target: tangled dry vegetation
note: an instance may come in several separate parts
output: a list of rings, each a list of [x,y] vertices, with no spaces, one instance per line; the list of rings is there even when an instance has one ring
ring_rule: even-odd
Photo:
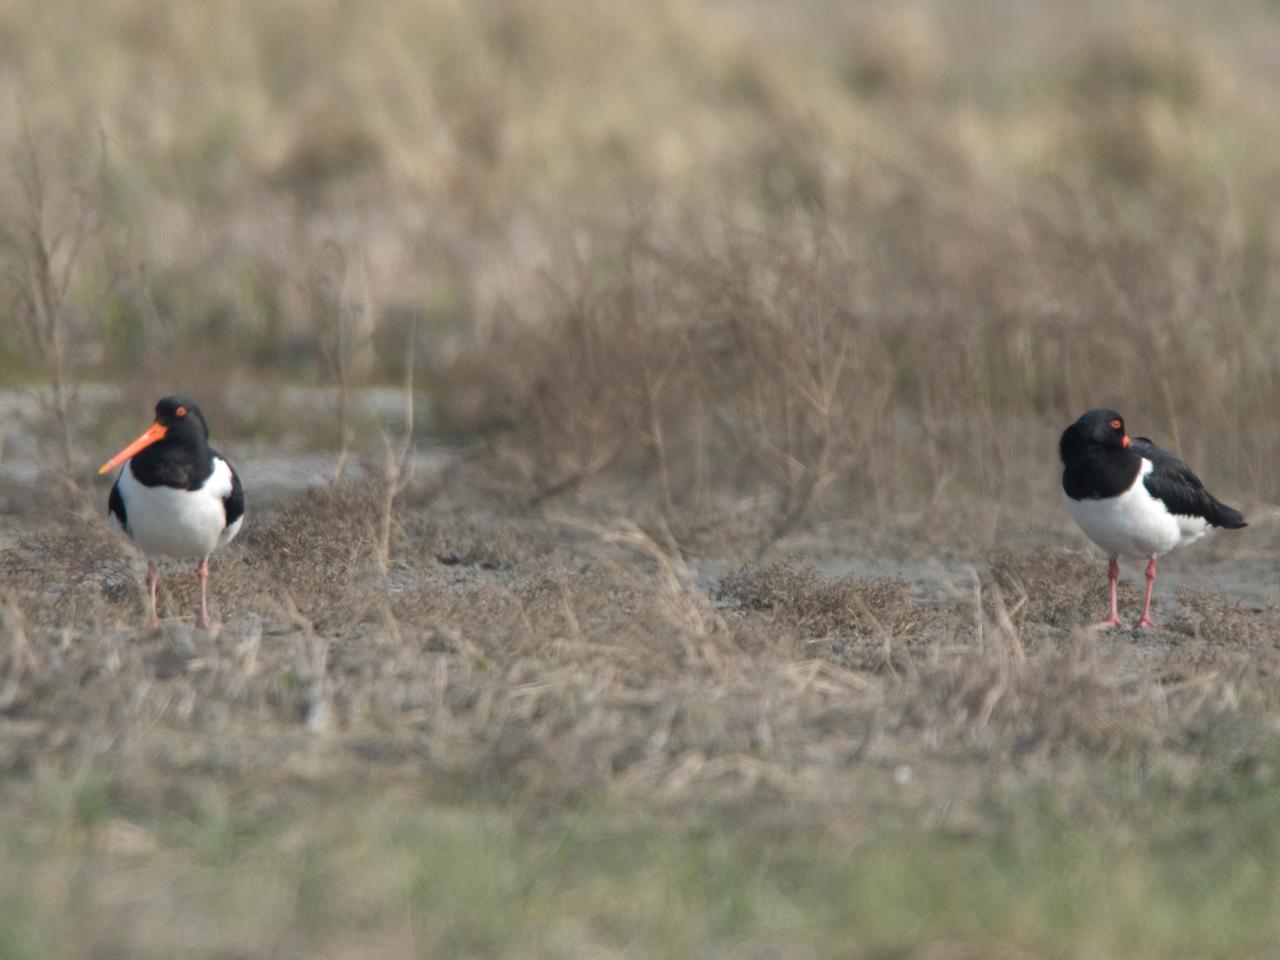
[[[0,259],[0,373],[49,401],[0,405],[0,791],[0,955],[434,956],[544,955],[758,955],[987,956],[1024,946],[1045,955],[1169,956],[1192,925],[1204,949],[1258,947],[1274,929],[1274,811],[1279,628],[1271,581],[1278,433],[1275,65],[1280,26],[1265,4],[1116,10],[1104,3],[865,4],[578,3],[571,22],[556,1],[383,3],[353,18],[346,3],[210,4],[184,11],[123,0],[80,6],[0,0],[1,110]],[[1253,521],[1243,536],[1198,548],[1196,575],[1158,595],[1165,629],[1138,638],[1084,631],[1106,603],[1102,566],[1067,543],[1051,462],[1060,425],[1101,401],[1186,458]],[[162,582],[163,631],[141,630],[137,559],[106,530],[92,467],[158,395],[197,395],[249,487],[249,523],[212,572],[217,636],[190,630],[195,577],[175,569]],[[371,791],[431,815],[395,814],[386,835],[363,817]],[[337,896],[348,860],[372,886],[367,899]],[[1070,915],[1084,876],[1104,878],[1090,907]],[[377,431],[396,418],[419,429],[402,447]],[[1228,862],[1231,882],[1193,884]],[[1223,825],[1243,809],[1251,835]],[[634,867],[620,896],[610,872]]]
[[[778,560],[730,571],[709,594],[686,562],[627,520],[584,521],[493,505],[494,492],[467,470],[411,488],[396,511],[389,570],[380,576],[376,550],[380,500],[372,486],[346,486],[291,495],[258,511],[239,542],[216,566],[214,587],[225,628],[218,637],[193,633],[185,614],[195,601],[195,577],[176,569],[162,581],[161,600],[174,620],[158,634],[140,628],[136,562],[99,519],[74,517],[26,532],[4,553],[3,748],[5,769],[25,772],[68,758],[129,766],[181,743],[190,763],[226,763],[238,778],[288,770],[310,734],[329,762],[388,776],[397,771],[498,780],[547,797],[739,797],[759,792],[810,799],[850,797],[873,769],[979,751],[978,773],[1062,757],[1174,757],[1217,728],[1272,714],[1276,704],[1274,624],[1204,591],[1182,597],[1184,611],[1159,641],[1135,648],[1128,636],[1105,640],[1079,629],[1106,590],[1095,562],[1057,549],[1023,551],[975,571],[974,582],[922,599],[905,580],[827,577],[801,562]]]
[[[1095,635],[1079,625],[1103,609],[1106,585],[1096,560],[1061,548],[1012,549],[942,589],[916,580],[827,575],[778,548],[761,561],[703,567],[597,501],[587,515],[529,509],[521,487],[483,458],[417,477],[395,498],[387,564],[379,561],[382,495],[376,480],[275,495],[255,504],[242,537],[213,564],[217,635],[192,630],[196,578],[172,568],[161,582],[162,631],[144,629],[138,559],[62,488],[6,488],[2,502],[20,532],[0,554],[0,767],[15,820],[7,863],[35,885],[0,887],[16,956],[112,943],[130,955],[237,949],[243,956],[304,955],[321,941],[337,956],[360,956],[375,941],[386,955],[521,955],[531,935],[548,949],[578,923],[607,924],[572,938],[567,955],[587,956],[618,942],[610,923],[635,931],[634,909],[551,899],[527,915],[555,886],[620,876],[601,852],[619,841],[642,850],[628,890],[669,889],[690,856],[724,878],[690,893],[689,915],[641,906],[648,954],[688,924],[678,955],[772,928],[733,912],[720,934],[700,925],[721,907],[697,899],[742,872],[710,847],[698,811],[733,810],[733,844],[757,833],[805,879],[836,850],[859,866],[833,888],[856,900],[854,925],[804,922],[779,941],[837,954],[883,922],[885,943],[923,943],[973,922],[939,890],[936,926],[914,932],[877,916],[887,871],[908,870],[900,896],[921,897],[933,867],[875,849],[885,823],[928,824],[948,835],[992,838],[1026,817],[1027,791],[1046,790],[1052,810],[1111,837],[1144,817],[1166,824],[1159,796],[1193,807],[1210,783],[1273,782],[1268,719],[1277,716],[1280,660],[1274,612],[1248,610],[1211,591],[1183,592],[1169,629],[1145,638]],[[982,929],[1045,945],[1077,942],[1081,931],[1006,930],[1006,868],[981,866],[992,897]],[[769,917],[788,896],[785,878],[749,873],[759,912]],[[656,814],[679,838],[665,867],[643,823]],[[1126,894],[1131,909],[1166,907],[1145,879]],[[364,879],[360,899],[334,893],[354,868]],[[94,896],[80,904],[63,881],[76,870]],[[558,824],[595,808],[624,820]],[[1152,798],[1114,823],[1131,790]],[[755,531],[738,534],[738,557],[754,553]],[[443,872],[438,890],[404,878]],[[247,918],[236,914],[236,896],[258,904]],[[805,910],[821,910],[827,895],[815,889]],[[396,891],[411,898],[401,930]],[[528,881],[491,887],[517,868]],[[1150,956],[1169,941],[1139,939]]]
[[[1214,462],[1219,486],[1274,503],[1277,436],[1265,427],[1279,399],[1268,310],[1276,302],[1272,71],[1248,51],[1271,40],[1270,18],[1179,12],[1088,10],[1068,18],[1047,2],[1017,21],[1019,44],[1005,43],[997,4],[983,14],[852,6],[828,24],[812,10],[780,25],[770,15],[673,0],[645,14],[588,2],[570,31],[553,3],[387,4],[352,32],[339,5],[241,16],[229,2],[176,18],[118,0],[60,31],[58,6],[0,12],[11,31],[22,96],[0,135],[14,161],[4,181],[6,296],[39,303],[29,264],[50,253],[61,331],[0,325],[0,363],[16,377],[121,379],[150,387],[185,367],[241,434],[284,433],[278,418],[249,419],[232,399],[243,385],[286,374],[340,387],[399,374],[407,329],[421,335],[419,382],[433,385],[431,427],[465,436],[484,430],[538,500],[596,477],[644,476],[651,503],[677,535],[692,535],[717,486],[768,498],[760,538],[779,538],[836,488],[871,516],[972,491],[1022,510],[1034,501],[1041,417],[1054,424],[1100,399],[1145,414],[1144,428],[1198,463]],[[341,402],[335,416],[307,424],[316,443],[345,446],[354,429]],[[57,395],[71,435],[101,427]],[[52,77],[51,40],[82,69]],[[294,20],[311,25],[302,53],[289,43]],[[1155,392],[1133,370],[1160,369]]]

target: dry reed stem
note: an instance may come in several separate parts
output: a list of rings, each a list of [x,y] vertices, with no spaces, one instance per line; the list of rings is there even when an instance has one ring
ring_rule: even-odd
[[[383,492],[378,521],[378,532],[376,553],[379,576],[384,581],[389,571],[391,535],[393,523],[395,500],[413,480],[413,463],[409,456],[413,440],[415,395],[413,390],[416,329],[411,327],[406,346],[402,392],[403,421],[400,438],[393,444],[386,430],[380,426],[380,435],[383,447]]]

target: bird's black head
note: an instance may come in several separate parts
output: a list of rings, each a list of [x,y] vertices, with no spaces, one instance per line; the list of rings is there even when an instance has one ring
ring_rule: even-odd
[[[1123,417],[1112,409],[1095,409],[1087,412],[1064,431],[1060,440],[1059,451],[1063,466],[1063,490],[1075,500],[1115,496],[1132,485],[1141,468],[1142,457],[1131,448]]]
[[[1118,412],[1105,408],[1097,408],[1085,413],[1063,432],[1060,442],[1060,457],[1065,465],[1083,457],[1094,456],[1111,451],[1122,451],[1129,447],[1130,439],[1126,433],[1124,419]]]
[[[155,409],[155,422],[138,437],[101,467],[99,472],[103,474],[138,454],[143,458],[136,466],[146,469],[148,465],[161,461],[182,462],[200,467],[211,463],[208,441],[208,428],[203,416],[194,403],[181,396],[169,396],[158,402]]]
[[[165,438],[173,442],[207,444],[209,434],[207,424],[199,408],[190,400],[182,396],[174,395],[161,399],[155,406],[155,422],[165,429]]]

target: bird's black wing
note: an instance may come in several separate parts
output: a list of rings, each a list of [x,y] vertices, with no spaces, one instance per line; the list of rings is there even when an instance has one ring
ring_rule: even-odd
[[[119,482],[117,478],[110,491],[108,503],[108,515],[116,517],[121,529],[128,533],[129,531],[126,508],[119,489]]]
[[[1202,482],[1186,464],[1144,436],[1131,440],[1131,448],[1153,463],[1153,470],[1144,477],[1144,485],[1151,495],[1163,502],[1172,514],[1202,518],[1212,525],[1232,529],[1245,527],[1247,524],[1241,512],[1220,502],[1205,489]]]
[[[244,515],[245,499],[242,484],[238,474],[229,462],[225,461],[230,471],[232,482],[232,489],[223,499],[226,521],[226,525],[229,526]]]

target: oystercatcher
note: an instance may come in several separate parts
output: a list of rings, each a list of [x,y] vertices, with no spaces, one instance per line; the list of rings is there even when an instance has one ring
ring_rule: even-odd
[[[199,629],[212,626],[207,610],[208,555],[215,549],[229,543],[241,529],[244,511],[244,496],[241,481],[232,466],[208,445],[208,425],[196,404],[180,396],[169,396],[156,403],[154,424],[100,468],[100,475],[125,463],[109,495],[108,516],[112,526],[123,531],[138,544],[148,559],[147,581],[151,599],[151,625],[160,625],[155,606],[158,578],[157,557],[196,559],[201,593]]]
[[[1119,626],[1116,594],[1120,556],[1148,559],[1144,608],[1134,627],[1155,627],[1149,616],[1157,556],[1202,537],[1210,526],[1238,529],[1247,525],[1241,512],[1216,500],[1186,464],[1145,437],[1129,438],[1122,415],[1108,408],[1088,411],[1062,433],[1059,450],[1063,466],[1062,488],[1065,506],[1086,535],[1109,554],[1110,616],[1097,627]]]

